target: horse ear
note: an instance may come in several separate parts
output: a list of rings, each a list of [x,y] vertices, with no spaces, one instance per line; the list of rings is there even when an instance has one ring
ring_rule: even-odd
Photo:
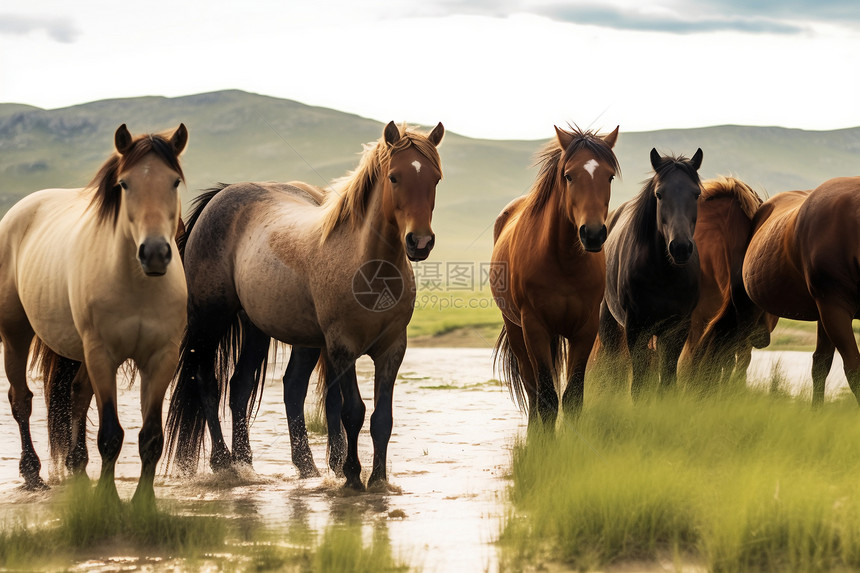
[[[393,120],[386,125],[384,132],[384,140],[388,145],[392,145],[399,141],[401,137],[400,131]]]
[[[558,142],[562,150],[566,150],[572,141],[573,135],[561,129],[554,125]]]
[[[650,160],[653,170],[657,171],[662,161],[662,158],[655,148],[652,148],[650,155]]]
[[[444,134],[444,126],[440,121],[437,125],[428,136],[429,141],[435,146],[438,146],[442,139]]]
[[[170,142],[177,156],[181,154],[187,144],[188,138],[188,134],[187,129],[183,122],[179,126],[171,137]]]
[[[698,171],[701,166],[703,158],[703,152],[701,148],[698,148],[696,152],[691,159],[691,163],[696,170]]]
[[[132,146],[133,139],[126,125],[127,124],[122,124],[117,130],[115,134],[115,146],[118,153],[122,155],[129,151]]]
[[[617,140],[619,129],[620,126],[617,126],[614,131],[607,135],[602,138],[607,145],[611,148],[613,148]]]

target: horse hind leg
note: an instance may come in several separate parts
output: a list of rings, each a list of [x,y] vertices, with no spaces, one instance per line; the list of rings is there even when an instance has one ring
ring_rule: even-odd
[[[826,304],[821,300],[817,301],[821,326],[824,332],[838,351],[843,360],[845,373],[849,386],[858,402],[860,404],[860,355],[852,327],[853,313],[833,304]],[[820,372],[824,370],[827,346],[821,342],[821,327],[816,352],[823,345],[822,357],[819,363]],[[821,394],[820,398],[823,402],[823,379],[820,373],[818,375],[821,379]],[[814,399],[816,393],[814,388]],[[813,375],[817,375],[814,370]]]
[[[812,379],[813,383],[812,400],[813,407],[819,407],[824,403],[826,379],[831,369],[835,350],[835,346],[828,335],[821,321],[818,321],[816,347],[813,353],[812,364]]]
[[[30,428],[30,418],[32,411],[32,392],[27,385],[27,363],[30,347],[34,334],[28,322],[24,318],[15,330],[15,335],[8,335],[9,329],[5,327],[3,333],[5,369],[10,385],[8,394],[13,416],[19,427],[22,451],[19,466],[20,475],[25,479],[24,488],[28,490],[38,490],[47,489],[47,486],[40,476],[41,463],[33,445]]]
[[[247,320],[243,322],[244,339],[234,372],[230,380],[230,406],[232,414],[233,430],[233,443],[232,462],[251,465],[253,460],[250,443],[248,417],[253,412],[249,405],[252,396],[261,390],[264,382],[263,377],[266,369],[265,365],[269,350],[271,339]]]
[[[291,444],[291,453],[292,461],[299,473],[301,479],[320,476],[309,445],[304,408],[310,378],[319,360],[320,354],[320,349],[294,346],[291,351],[290,359],[283,378],[284,401]],[[337,422],[340,427],[340,419],[338,415]]]

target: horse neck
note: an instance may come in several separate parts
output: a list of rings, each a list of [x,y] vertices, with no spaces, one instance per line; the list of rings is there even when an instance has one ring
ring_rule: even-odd
[[[576,222],[569,219],[560,199],[560,192],[556,189],[548,202],[535,216],[535,237],[542,250],[555,253],[560,261],[568,261],[573,257],[584,254],[584,250],[579,245],[579,240]]]
[[[383,190],[381,184],[377,183],[370,194],[364,220],[359,222],[356,251],[362,260],[384,260],[395,263],[402,260],[406,260],[405,250],[401,237],[400,231],[396,224],[388,220],[384,213],[383,206]]]

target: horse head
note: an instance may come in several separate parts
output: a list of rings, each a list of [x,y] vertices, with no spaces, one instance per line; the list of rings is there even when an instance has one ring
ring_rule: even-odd
[[[413,261],[421,261],[427,258],[435,243],[435,236],[431,227],[432,214],[435,203],[436,187],[442,176],[440,160],[436,149],[444,134],[444,126],[440,123],[426,136],[413,132],[403,132],[391,121],[384,129],[384,142],[389,151],[389,160],[383,170],[381,181],[383,185],[383,207],[388,220],[396,224],[402,239],[407,257]]]
[[[698,174],[704,154],[699,147],[691,159],[667,157],[662,156],[652,147],[650,158],[655,174],[653,181],[653,194],[656,200],[656,219],[657,231],[664,239],[671,263],[680,266],[686,264],[692,256],[695,248],[693,239],[698,209],[698,200],[703,190]]]
[[[585,251],[600,252],[607,237],[606,221],[610,199],[611,183],[618,171],[617,161],[612,151],[618,135],[618,127],[607,136],[597,137],[589,133],[569,132],[555,127],[558,143],[563,151],[558,166],[557,184],[562,190],[562,209],[571,223],[578,228],[579,238]]]
[[[116,130],[115,145],[119,157],[116,173],[116,183],[120,190],[115,220],[134,241],[137,258],[145,274],[149,276],[164,275],[173,255],[171,246],[177,231],[181,211],[179,189],[183,175],[177,159],[186,146],[188,133],[183,123],[170,136],[150,135],[133,138],[124,123]]]

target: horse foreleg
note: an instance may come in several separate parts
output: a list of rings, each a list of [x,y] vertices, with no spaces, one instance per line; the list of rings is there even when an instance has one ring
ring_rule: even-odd
[[[631,361],[632,371],[631,394],[634,401],[639,399],[644,388],[650,364],[650,359],[648,345],[651,336],[630,325],[628,320],[626,332],[626,340]]]
[[[259,370],[262,377],[262,365],[266,359],[270,345],[270,338],[247,320],[243,325],[245,337],[234,371],[229,383],[230,387],[230,404],[233,428],[232,443],[233,447],[232,462],[252,465],[252,452],[250,443],[248,418],[250,398],[259,382],[259,391],[262,391],[264,380],[257,380],[254,373]]]
[[[373,356],[375,369],[374,386],[374,410],[371,416],[370,431],[374,447],[372,471],[368,482],[368,486],[387,481],[387,450],[393,426],[393,393],[396,377],[406,349],[405,331],[402,340],[380,356]]]
[[[117,408],[116,365],[109,359],[98,342],[94,343],[84,340],[85,361],[97,402],[99,417],[99,427],[97,439],[98,448],[102,459],[102,467],[96,491],[101,497],[110,502],[119,503],[119,498],[114,481],[115,465],[121,449],[124,437],[124,432],[118,419]]]
[[[343,477],[343,466],[346,455],[347,445],[342,420],[343,399],[339,385],[335,382],[330,383],[326,373],[325,386],[325,407],[328,436],[328,463],[331,470],[338,476]],[[356,387],[358,386],[357,375],[355,369],[355,363],[353,362],[348,373],[352,384]]]
[[[329,346],[327,350],[327,375],[330,386],[336,384],[340,387],[343,403],[342,407],[341,418],[347,437],[347,451],[343,465],[343,469],[347,487],[359,490],[365,489],[360,476],[361,466],[358,454],[358,439],[360,430],[363,425],[366,409],[360,394],[356,379],[351,374],[354,367],[356,356],[344,348]]]
[[[665,390],[670,388],[674,388],[677,384],[677,372],[679,359],[689,332],[689,321],[685,321],[663,333],[657,338],[657,344],[660,367],[660,381],[661,389]]]
[[[154,487],[154,478],[157,464],[163,452],[164,438],[162,423],[162,406],[165,394],[175,371],[179,358],[179,347],[174,345],[167,345],[159,352],[154,353],[143,365],[139,365],[141,376],[141,403],[142,425],[139,434],[139,453],[142,467],[138,484],[132,500],[136,506],[154,507],[155,502]]]
[[[27,383],[27,362],[30,344],[33,336],[28,324],[23,335],[13,337],[7,336],[3,338],[5,345],[4,352],[6,373],[10,383],[10,388],[8,394],[13,416],[19,427],[22,451],[19,466],[20,475],[25,479],[24,488],[28,490],[47,489],[47,486],[40,476],[41,463],[33,445],[30,428],[30,418],[32,411],[32,400],[33,394]]]
[[[299,471],[299,478],[315,477],[320,475],[313,458],[309,445],[305,419],[304,408],[310,377],[319,359],[320,349],[294,346],[291,351],[290,359],[283,378],[284,401],[291,444],[291,454],[293,463]],[[337,422],[340,427],[340,417],[338,411]],[[339,393],[339,388],[335,390]]]
[[[584,382],[587,363],[596,337],[596,328],[592,327],[582,334],[568,339],[567,372],[567,384],[562,399],[562,406],[566,416],[578,417],[582,410],[584,398]]]
[[[531,365],[536,377],[536,391],[535,408],[539,419],[545,428],[550,429],[554,428],[558,412],[559,400],[555,385],[554,358],[552,346],[552,338],[543,322],[535,316],[530,314],[525,314],[522,320],[523,334]]]
[[[813,353],[812,362],[812,378],[813,384],[812,403],[813,407],[817,407],[823,404],[825,392],[826,379],[831,369],[835,350],[835,346],[828,335],[821,321],[817,322],[817,334],[816,347]]]

